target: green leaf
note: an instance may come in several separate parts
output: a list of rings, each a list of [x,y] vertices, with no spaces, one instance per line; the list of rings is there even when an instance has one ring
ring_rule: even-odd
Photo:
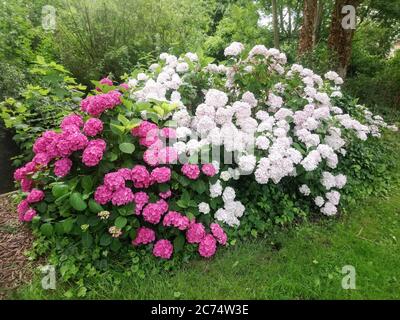
[[[82,242],[84,246],[88,248],[91,247],[92,243],[93,243],[93,239],[92,235],[88,232],[84,232],[82,235]]]
[[[109,246],[111,244],[112,238],[109,234],[106,233],[102,235],[100,239],[100,245],[103,246]]]
[[[65,233],[70,233],[72,230],[75,220],[71,218],[70,218],[68,219],[67,219],[62,222],[63,228]]]
[[[179,252],[183,249],[185,242],[185,236],[184,238],[183,234],[179,234],[174,240],[174,250],[175,252]]]
[[[112,162],[116,161],[118,159],[118,155],[116,153],[110,152],[107,154],[107,159]]]
[[[127,222],[127,219],[125,217],[121,217],[121,216],[117,218],[114,223],[116,227],[117,227],[121,229],[126,226]]]
[[[89,176],[82,177],[81,184],[83,188],[87,193],[91,191],[93,187],[93,177]]]
[[[90,199],[89,202],[89,208],[92,213],[98,213],[102,211],[104,211],[103,207],[99,204],[93,199]]]
[[[134,144],[130,143],[121,143],[119,146],[119,148],[122,152],[127,154],[131,154],[135,151],[135,147]]]
[[[192,184],[192,189],[197,192],[197,193],[202,194],[207,190],[207,186],[205,182],[199,179]]]
[[[40,227],[40,231],[44,236],[49,237],[53,234],[53,227],[50,223],[46,223],[44,224]]]
[[[130,122],[129,121],[124,115],[120,114],[118,115],[118,119],[125,127],[129,125]]]
[[[188,207],[188,206],[184,201],[180,200],[179,199],[176,203],[180,208],[184,208],[184,209]]]
[[[57,184],[53,186],[52,191],[53,196],[57,199],[64,195],[68,193],[69,189],[67,185],[63,184]]]
[[[121,247],[121,242],[119,240],[114,238],[115,239],[112,239],[111,245],[110,247],[112,251],[117,252]]]
[[[114,123],[111,123],[110,126],[112,132],[117,135],[122,136],[125,132],[125,127]]]
[[[80,193],[76,192],[75,192],[71,194],[69,201],[71,205],[75,210],[80,211],[84,211],[87,207],[87,206],[86,202],[82,199],[82,195]]]
[[[133,130],[131,129],[138,127],[142,121],[142,120],[138,118],[133,118],[135,119],[130,120],[129,124],[127,125],[127,129],[129,130]]]

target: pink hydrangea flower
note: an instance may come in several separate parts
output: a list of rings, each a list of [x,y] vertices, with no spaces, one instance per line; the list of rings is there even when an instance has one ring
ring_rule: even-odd
[[[25,167],[23,167],[16,169],[14,172],[14,180],[17,181],[21,181],[26,175],[26,171]]]
[[[49,162],[51,159],[49,157],[46,153],[39,153],[35,155],[32,161],[38,165],[45,166],[47,166]]]
[[[158,149],[149,148],[144,152],[143,159],[147,165],[148,164],[150,166],[156,166],[159,164],[158,155]]]
[[[144,220],[150,223],[154,224],[158,224],[160,221],[162,216],[168,209],[168,205],[162,200],[160,200],[155,203],[151,203],[147,204],[142,213]]]
[[[198,243],[205,237],[206,233],[203,224],[199,223],[191,223],[186,233],[186,238],[189,243]]]
[[[137,230],[137,234],[136,237],[132,242],[133,245],[136,246],[144,244],[148,244],[154,241],[155,241],[155,232],[151,229],[145,227],[141,227]]]
[[[176,130],[172,128],[164,128],[160,130],[160,136],[164,138],[175,139],[177,137],[176,132]]]
[[[170,259],[172,255],[173,251],[173,247],[172,243],[168,240],[160,240],[156,242],[153,249],[153,255],[160,258],[165,259]]]
[[[131,130],[131,134],[134,136],[140,137],[141,138],[145,138],[149,133],[153,136],[156,135],[157,137],[158,133],[158,126],[155,124],[148,121],[142,121],[139,126],[136,127]]]
[[[92,118],[87,121],[86,122],[84,126],[83,131],[87,136],[93,137],[99,134],[103,131],[103,123],[100,119],[94,118]]]
[[[117,105],[121,104],[121,93],[115,90],[114,90],[104,94],[99,94],[94,96],[90,96],[82,100],[80,105],[82,110],[83,111],[95,117],[99,116],[108,109],[114,109]]]
[[[67,116],[62,120],[60,127],[63,131],[66,127],[70,126],[74,126],[78,128],[78,131],[83,125],[83,121],[82,117],[76,114],[72,114]]]
[[[36,203],[42,201],[44,199],[45,195],[43,191],[37,189],[33,189],[28,195],[26,201],[27,199],[28,203]]]
[[[104,85],[113,86],[113,81],[107,77],[104,78],[99,81],[100,84]]]
[[[72,162],[71,160],[67,158],[62,158],[64,159],[57,160],[54,164],[54,172],[56,176],[61,177],[65,177],[70,171],[72,166]]]
[[[214,237],[211,234],[207,234],[201,241],[198,248],[200,256],[207,258],[211,257],[215,254],[216,250],[216,241]]]
[[[196,180],[198,178],[200,174],[200,170],[198,166],[199,165],[185,163],[182,167],[181,172],[187,177],[192,180]]]
[[[163,221],[163,225],[167,227],[168,227],[172,226],[177,228],[182,231],[187,229],[190,223],[189,218],[180,214],[179,212],[171,211],[169,211],[164,217]]]
[[[174,164],[176,163],[178,158],[178,154],[176,149],[172,147],[167,147],[160,149],[158,152],[158,157],[159,163],[164,164]]]
[[[148,188],[150,185],[150,174],[146,168],[147,167],[145,167],[141,165],[137,165],[132,169],[131,174],[131,178],[134,184],[135,189],[136,188]]]
[[[83,134],[79,132],[73,132],[71,133],[63,133],[61,138],[65,139],[69,144],[70,153],[81,150],[85,149],[88,146],[89,142],[87,137]]]
[[[32,221],[33,219],[37,214],[36,210],[35,210],[31,208],[32,209],[27,210],[23,217],[23,221],[28,222]]]
[[[87,146],[88,147],[97,147],[99,148],[104,152],[106,149],[107,144],[106,143],[103,139],[97,139],[89,141],[89,142]]]
[[[97,166],[102,159],[103,157],[103,152],[101,148],[94,146],[90,147],[87,147],[84,151],[82,155],[82,162],[88,167],[92,167]]]
[[[211,223],[210,227],[212,234],[218,242],[219,244],[224,245],[227,243],[227,236],[223,229],[221,228],[219,224],[215,223]]]
[[[109,190],[114,191],[115,191],[124,187],[125,187],[125,180],[123,176],[118,172],[113,172],[106,174],[104,178],[104,184]]]
[[[171,197],[172,193],[171,190],[169,190],[165,192],[160,192],[159,194],[160,198],[165,199],[169,199],[167,198]]]
[[[105,186],[103,185],[97,188],[94,195],[94,198],[97,203],[101,205],[104,205],[111,201],[113,194],[114,193]]]
[[[161,209],[163,214],[167,212],[169,207],[167,202],[165,200],[161,199],[157,201],[156,204],[159,205],[160,209]]]
[[[149,199],[149,196],[144,192],[138,192],[134,194],[134,201],[136,205],[135,208],[135,214],[139,216],[144,206],[148,203]]]
[[[63,133],[71,134],[74,133],[80,133],[80,128],[78,126],[74,125],[67,125],[62,128]]]
[[[151,178],[153,182],[154,181],[161,184],[161,183],[165,183],[171,180],[171,169],[167,167],[160,167],[152,170],[151,174]]]
[[[202,167],[202,172],[207,176],[211,177],[215,175],[216,174],[216,170],[214,166],[211,164],[204,164]]]
[[[126,168],[122,168],[118,170],[117,173],[123,177],[125,181],[130,181],[132,177],[131,176],[131,169]]]
[[[14,175],[14,180],[16,181],[20,181],[25,178],[28,176],[26,175],[32,174],[36,171],[36,167],[37,165],[33,161],[28,163],[24,166],[15,170]]]
[[[160,140],[157,135],[149,134],[145,137],[143,137],[139,139],[139,144],[145,147],[150,147],[154,145],[159,143],[160,141]]]
[[[21,181],[21,188],[23,192],[30,192],[32,188],[33,184],[33,181],[32,180],[27,178],[23,178]]]
[[[131,189],[124,187],[117,190],[117,191],[113,193],[112,198],[112,204],[117,206],[121,206],[126,205],[133,202],[134,200],[134,196]]]
[[[17,211],[19,215],[19,219],[20,221],[24,221],[23,218],[25,214],[29,209],[29,202],[26,200],[22,200],[17,207]]]
[[[129,85],[127,83],[124,83],[120,84],[120,86],[121,87],[126,90],[129,90]]]

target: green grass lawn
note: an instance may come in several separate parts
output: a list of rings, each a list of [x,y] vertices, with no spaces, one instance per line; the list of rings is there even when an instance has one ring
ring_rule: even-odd
[[[282,299],[400,299],[400,189],[394,189],[390,198],[372,198],[360,204],[347,215],[336,219],[304,224],[287,232],[281,231],[273,235],[267,240],[241,244],[219,252],[212,261],[195,261],[172,274],[164,274],[142,279],[121,277],[119,286],[104,280],[88,284],[88,298],[101,299]],[[39,280],[34,280],[32,284],[22,288],[13,294],[12,298],[23,299],[44,299],[65,298],[64,294],[67,288],[59,288],[54,291],[45,291],[41,289]],[[344,275],[340,272],[345,265],[353,265],[356,271],[356,290],[343,290],[341,284]]]

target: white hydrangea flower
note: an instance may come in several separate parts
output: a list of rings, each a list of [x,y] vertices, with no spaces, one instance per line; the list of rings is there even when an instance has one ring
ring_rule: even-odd
[[[226,182],[230,180],[231,179],[231,175],[230,175],[229,171],[222,171],[220,175],[221,180],[225,181]]]
[[[336,206],[339,204],[340,200],[340,193],[337,191],[331,191],[327,193],[326,192],[325,196],[327,200],[331,203]]]
[[[242,43],[238,42],[234,42],[231,44],[226,48],[225,47],[224,54],[226,56],[236,56],[240,54],[244,49],[244,45]]]
[[[311,193],[311,191],[309,187],[305,184],[303,184],[299,189],[300,193],[301,193],[306,196],[309,196]]]
[[[220,180],[216,180],[218,181],[214,184],[210,184],[210,197],[212,198],[216,198],[220,196],[221,196],[223,189],[222,185]]]
[[[258,102],[253,93],[249,91],[246,91],[242,96],[242,101],[248,104],[253,108],[257,106]]]
[[[314,202],[318,207],[322,207],[324,205],[325,201],[323,197],[319,196],[317,196],[314,200]]]
[[[249,173],[253,171],[256,165],[256,157],[253,155],[245,155],[238,158],[238,164],[241,171],[245,173]]]
[[[198,60],[198,55],[195,53],[187,52],[189,53],[186,53],[185,57],[189,59],[189,60],[193,62],[197,62]]]
[[[200,213],[207,214],[210,212],[210,207],[208,203],[202,202],[198,205],[198,209]]]
[[[337,214],[337,207],[333,204],[330,202],[326,202],[324,206],[321,209],[321,213],[322,213],[327,216],[332,216]]]
[[[189,65],[185,62],[182,62],[178,63],[176,67],[176,71],[179,73],[184,73],[188,71],[189,69]]]
[[[223,192],[222,196],[224,203],[226,203],[234,201],[236,196],[235,190],[231,187],[226,187]]]
[[[205,99],[205,103],[216,108],[223,107],[228,103],[228,96],[224,92],[214,89],[209,89],[207,93]]]

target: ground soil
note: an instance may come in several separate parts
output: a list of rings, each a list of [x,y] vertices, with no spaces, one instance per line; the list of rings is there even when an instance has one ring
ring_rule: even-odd
[[[32,274],[33,265],[28,259],[24,253],[32,247],[33,237],[27,225],[22,224],[19,220],[11,196],[0,195],[0,299],[6,299],[10,292],[19,286],[29,281]]]

